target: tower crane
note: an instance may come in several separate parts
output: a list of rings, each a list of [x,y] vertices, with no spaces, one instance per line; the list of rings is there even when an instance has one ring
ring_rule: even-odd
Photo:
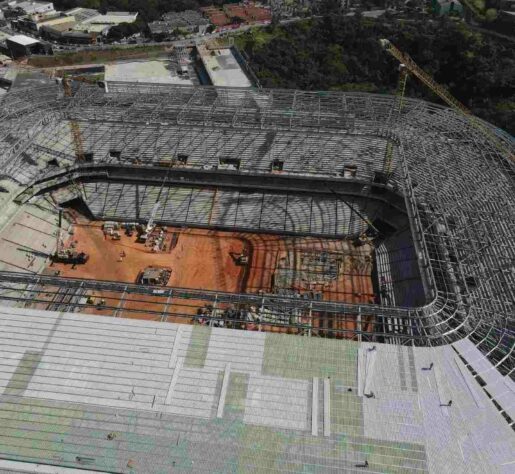
[[[75,150],[76,157],[78,162],[85,161],[85,157],[84,146],[83,142],[82,135],[79,124],[76,120],[70,120],[70,126],[72,133],[72,137]],[[65,97],[72,97],[73,93],[71,83],[72,79],[64,75],[62,79],[62,84]],[[99,87],[103,88],[106,86],[103,82],[92,79],[89,79],[85,77],[76,77],[72,80],[79,82],[83,82],[91,84],[98,84]]]
[[[160,202],[162,192],[170,174],[171,167],[169,167],[165,176],[162,182],[159,190],[153,207],[148,221],[143,233],[139,237],[140,242],[146,242],[146,241],[155,227],[155,218],[158,211],[161,205],[161,200]]]
[[[405,65],[401,63],[399,66],[399,75],[395,101],[389,120],[390,127],[394,121],[400,116],[403,106],[405,89],[408,75]],[[384,166],[384,171],[387,181],[392,173],[394,144],[393,140],[389,139],[387,142]]]
[[[431,90],[439,96],[444,102],[457,111],[466,119],[468,123],[479,131],[485,139],[498,149],[501,154],[506,156],[515,163],[515,157],[510,150],[481,120],[474,116],[470,110],[447,91],[443,86],[439,84],[413,61],[410,56],[402,52],[387,39],[381,39],[380,42],[383,49],[399,61],[409,73],[416,77]],[[396,99],[396,104],[400,100],[401,108],[404,94],[403,88]],[[388,163],[388,156],[384,165],[392,167]]]
[[[151,214],[146,226],[145,231],[146,236],[147,235],[151,233],[155,226],[154,222],[156,214],[160,207],[159,197],[155,203],[151,212]]]
[[[79,124],[76,120],[71,120],[70,125],[72,136],[76,157],[78,162],[84,161],[84,148],[82,136]],[[73,95],[72,91],[71,82],[68,77],[64,76],[62,82],[65,97],[70,97]]]

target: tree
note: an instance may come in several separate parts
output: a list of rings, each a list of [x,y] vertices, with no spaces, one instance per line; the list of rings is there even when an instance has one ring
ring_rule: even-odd
[[[496,19],[498,14],[497,10],[493,8],[488,8],[485,13],[485,17],[487,22],[492,22]]]
[[[110,28],[107,35],[107,39],[110,41],[118,41],[122,39],[130,36],[141,31],[141,25],[136,23],[121,23]]]
[[[298,23],[279,26],[275,29],[268,28],[261,32],[259,42],[249,34],[243,36],[242,47],[249,57],[249,62],[263,86],[323,90],[363,90],[395,93],[398,73],[398,64],[383,52],[379,44],[379,38],[388,38],[401,49],[409,53],[418,64],[475,113],[512,133],[515,133],[515,111],[511,106],[515,101],[514,83],[515,71],[515,50],[491,37],[484,36],[468,28],[466,24],[456,23],[446,18],[433,22],[422,19],[400,25],[396,20],[380,20],[375,21],[357,16],[326,15],[322,18],[311,20],[309,29]],[[408,81],[406,91],[407,95],[439,102],[438,98],[428,89],[416,81]]]

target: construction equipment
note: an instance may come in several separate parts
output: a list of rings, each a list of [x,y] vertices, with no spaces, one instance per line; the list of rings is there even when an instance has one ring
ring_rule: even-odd
[[[56,238],[56,249],[54,253],[51,258],[53,263],[78,264],[84,264],[88,261],[89,257],[86,253],[77,251],[74,247],[64,248],[64,244],[62,238],[61,232],[62,228],[62,216],[63,212],[62,208],[59,208],[58,227]]]
[[[76,265],[79,264],[85,264],[89,260],[89,256],[86,253],[77,251],[74,249],[63,249],[52,256],[52,263],[60,263]]]
[[[84,146],[81,132],[79,124],[76,120],[70,120],[70,125],[77,161],[86,161],[86,156],[84,150]],[[64,95],[67,97],[72,97],[73,93],[71,83],[72,79],[67,76],[63,73],[62,83],[64,91]],[[77,82],[82,82],[90,84],[97,84],[101,87],[104,87],[104,83],[96,80],[83,77],[74,77],[73,80]]]
[[[167,182],[171,169],[169,166],[165,177],[164,177],[157,195],[155,203],[151,212],[151,214],[146,226],[142,233],[138,237],[138,241],[142,242],[146,242],[150,235],[153,230],[154,230],[155,226],[154,220],[158,210],[160,207],[161,203],[160,199],[166,182]]]
[[[401,113],[403,106],[405,89],[408,76],[407,70],[405,65],[402,62],[399,66],[399,75],[396,96],[393,109],[392,109],[389,120],[389,128],[391,128],[392,124],[397,120]],[[385,173],[387,182],[393,171],[393,160],[394,142],[390,138],[387,142],[383,172]]]
[[[235,261],[236,265],[240,266],[244,266],[248,265],[249,261],[249,257],[245,250],[243,250],[240,254],[236,254],[235,257]]]
[[[130,237],[132,237],[135,229],[136,228],[136,224],[131,223],[127,223],[126,225],[125,223],[125,234]]]
[[[78,122],[74,120],[70,120],[70,125],[75,151],[76,156],[78,161],[84,161],[84,148],[83,143],[82,136]],[[71,83],[68,77],[64,76],[62,82],[63,87],[65,96],[70,97],[73,95],[72,90]]]
[[[386,51],[404,65],[408,72],[416,77],[432,91],[440,97],[444,102],[457,111],[460,112],[470,125],[477,129],[489,143],[496,147],[501,154],[507,156],[510,160],[515,161],[515,157],[507,147],[499,139],[481,120],[474,116],[468,108],[450,94],[443,86],[439,84],[416,64],[407,54],[402,52],[387,39],[381,39],[380,43],[384,50]]]
[[[160,204],[159,200],[156,200],[156,201],[151,212],[151,214],[143,233],[138,236],[138,241],[142,242],[146,242],[146,241],[155,227],[154,220],[157,212],[160,206]]]
[[[136,283],[146,285],[155,285],[166,286],[170,278],[172,271],[171,267],[149,266],[140,272],[137,278]]]

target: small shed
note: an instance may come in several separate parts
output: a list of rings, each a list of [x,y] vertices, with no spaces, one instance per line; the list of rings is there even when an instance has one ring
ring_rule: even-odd
[[[13,59],[32,55],[33,54],[44,54],[45,50],[43,44],[36,39],[23,35],[14,35],[16,36],[11,36],[6,39],[6,44],[9,51]]]

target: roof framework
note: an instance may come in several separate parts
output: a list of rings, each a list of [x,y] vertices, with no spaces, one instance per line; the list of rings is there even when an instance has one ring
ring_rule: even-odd
[[[66,167],[75,161],[70,133],[46,133],[74,120],[79,123],[91,145],[100,149],[111,141],[112,131],[124,127],[134,130],[152,129],[137,145],[131,146],[129,133],[119,146],[132,150],[127,159],[145,156],[140,150],[153,150],[153,157],[167,146],[160,141],[170,127],[188,140],[195,136],[212,136],[222,147],[231,140],[241,140],[242,145],[234,149],[243,152],[268,133],[274,135],[274,144],[286,137],[287,161],[291,168],[287,173],[334,177],[336,170],[329,165],[320,169],[315,166],[325,151],[321,144],[334,140],[335,146],[331,156],[338,157],[338,145],[346,161],[363,165],[366,170],[360,178],[370,180],[383,166],[380,148],[369,156],[353,150],[346,155],[343,145],[352,141],[374,141],[379,144],[391,139],[395,144],[393,173],[388,185],[405,198],[418,258],[429,300],[423,307],[411,308],[360,305],[340,310],[354,313],[375,314],[393,323],[392,341],[406,344],[439,345],[467,337],[505,374],[513,370],[515,295],[515,166],[461,117],[449,109],[417,100],[407,100],[399,120],[391,121],[393,97],[370,94],[273,90],[260,90],[144,84],[109,83],[107,93],[95,86],[80,85],[71,98],[65,97],[57,86],[51,86],[9,93],[3,100],[0,133],[1,163],[4,177],[27,185],[41,172],[41,161],[52,155]],[[251,153],[242,172],[266,172],[266,166],[253,163]],[[319,152],[307,156],[291,153],[291,149],[317,146]],[[508,149],[515,150],[511,137],[491,127]],[[99,153],[98,161],[109,160],[107,154]],[[45,142],[44,136],[52,136],[53,143]],[[26,164],[29,155],[35,165]],[[56,171],[44,169],[47,176]]]

